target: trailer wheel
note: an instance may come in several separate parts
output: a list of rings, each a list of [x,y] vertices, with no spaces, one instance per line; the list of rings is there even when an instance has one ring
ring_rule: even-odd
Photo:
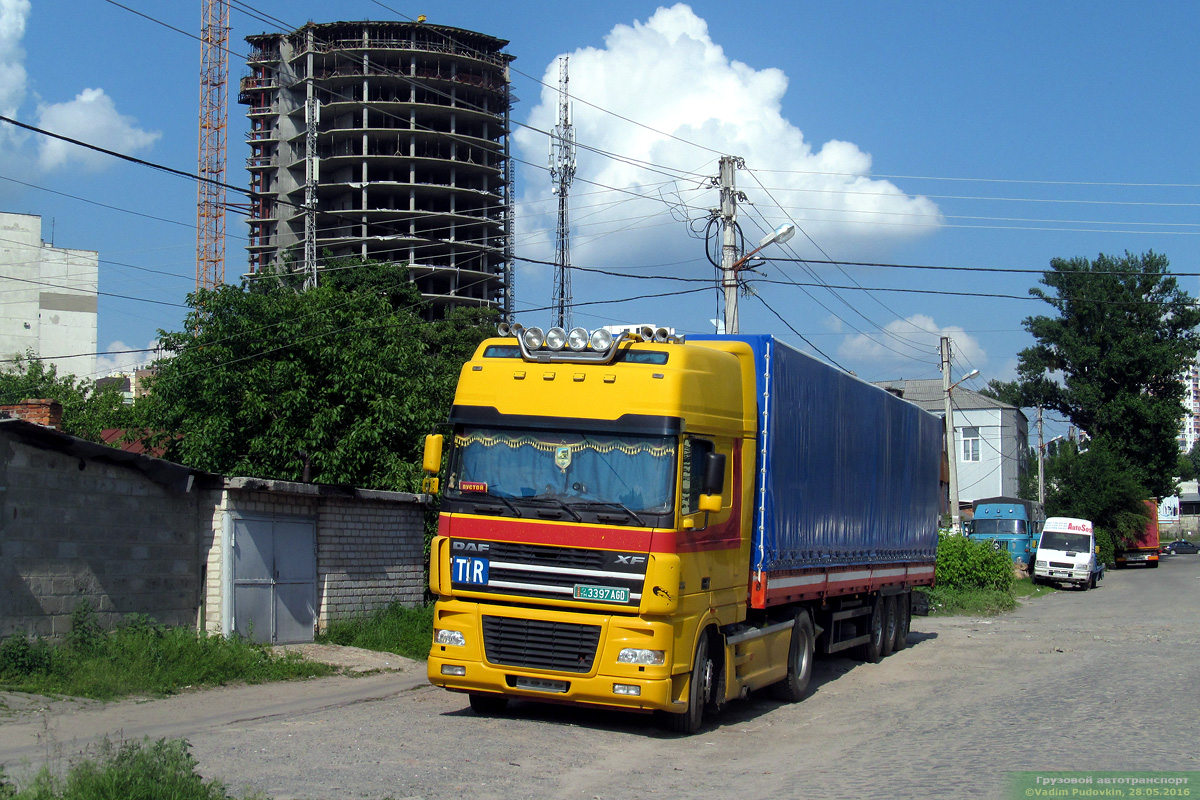
[[[907,647],[907,639],[911,625],[911,592],[907,591],[895,597],[896,609],[896,633],[892,651],[899,651]]]
[[[709,654],[709,642],[707,633],[702,633],[698,641],[689,682],[688,699],[688,708],[683,714],[666,714],[666,726],[672,732],[688,735],[696,734],[701,728],[705,708],[712,698],[716,666]]]
[[[811,680],[815,637],[812,621],[807,611],[802,611],[797,614],[793,627],[789,651],[787,677],[771,686],[771,694],[777,699],[784,702],[799,702],[804,699]]]
[[[883,637],[881,649],[881,657],[885,657],[893,653],[897,626],[897,620],[898,614],[897,609],[896,596],[890,595],[880,599],[883,606]]]
[[[878,663],[882,657],[884,626],[884,605],[883,598],[876,598],[869,620],[867,634],[869,638],[868,642],[858,646],[857,652],[860,659],[867,663]]]
[[[501,713],[507,708],[508,698],[501,695],[484,693],[469,693],[469,700],[472,711],[479,716],[491,716]]]

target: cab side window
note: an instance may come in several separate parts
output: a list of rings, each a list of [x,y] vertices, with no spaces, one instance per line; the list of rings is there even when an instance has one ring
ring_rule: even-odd
[[[688,436],[683,442],[681,459],[682,463],[681,493],[681,514],[685,516],[699,511],[699,498],[702,491],[706,456],[714,451],[714,446],[711,441]]]

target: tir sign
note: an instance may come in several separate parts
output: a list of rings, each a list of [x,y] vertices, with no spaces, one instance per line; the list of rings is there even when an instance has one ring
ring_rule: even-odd
[[[486,585],[488,581],[489,564],[487,559],[469,557],[455,556],[452,560],[452,582],[479,585]]]

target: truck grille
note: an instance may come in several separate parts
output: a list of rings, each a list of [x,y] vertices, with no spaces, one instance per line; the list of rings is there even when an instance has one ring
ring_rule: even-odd
[[[570,600],[576,597],[576,586],[605,587],[614,591],[606,593],[613,598],[625,598],[606,601],[605,605],[636,607],[640,602],[648,560],[647,554],[475,540],[451,539],[452,559],[462,553],[487,562],[487,581],[455,580],[460,574],[452,570],[452,588],[457,592],[475,592],[534,598]]]
[[[601,633],[600,626],[574,624],[493,616],[482,616],[484,644],[487,661],[491,664],[579,673],[587,673],[591,671]]]
[[[1068,569],[1072,569],[1075,565],[1073,563],[1065,562],[1055,562],[1051,561],[1050,566],[1054,568]]]

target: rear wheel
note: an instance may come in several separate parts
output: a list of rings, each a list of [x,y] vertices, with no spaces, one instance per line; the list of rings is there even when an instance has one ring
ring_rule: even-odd
[[[697,644],[689,685],[687,710],[681,714],[667,714],[666,725],[673,732],[689,735],[697,733],[702,724],[705,707],[710,703],[712,698],[716,666],[709,654],[709,643],[707,633],[702,633]]]
[[[859,646],[857,651],[860,659],[868,663],[878,663],[882,656],[883,648],[884,621],[885,605],[883,598],[876,598],[868,623],[867,634],[869,638],[868,642]]]
[[[884,628],[881,652],[881,656],[885,657],[893,653],[896,633],[898,613],[897,608],[897,598],[894,594],[880,599],[884,609]]]
[[[788,671],[785,679],[771,686],[772,695],[777,699],[786,702],[798,702],[804,699],[811,680],[815,636],[812,622],[807,611],[801,611],[797,616],[793,626],[788,659]]]
[[[896,617],[896,632],[893,647],[893,651],[903,650],[907,645],[907,640],[911,624],[911,593],[907,591],[895,598],[897,612]]]
[[[477,715],[482,716],[489,716],[501,713],[506,709],[509,699],[501,695],[480,693],[469,693],[469,700],[472,711]]]

